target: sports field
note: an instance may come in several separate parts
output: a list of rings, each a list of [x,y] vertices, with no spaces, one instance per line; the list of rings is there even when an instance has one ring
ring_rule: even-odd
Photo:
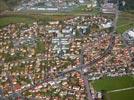
[[[117,77],[113,78],[109,77],[106,77],[102,79],[94,81],[92,81],[92,84],[95,89],[95,90],[99,91],[104,90],[107,92],[106,95],[106,100],[134,100],[134,78],[131,76],[124,76],[122,77]]]

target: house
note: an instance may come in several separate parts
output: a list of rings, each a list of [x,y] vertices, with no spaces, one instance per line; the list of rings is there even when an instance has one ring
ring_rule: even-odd
[[[87,25],[79,25],[78,24],[77,29],[80,33],[81,34],[87,34],[85,33],[89,32],[89,26]]]
[[[73,31],[73,27],[69,26],[66,26],[63,30],[62,28],[62,32],[65,36],[66,37],[70,37],[72,35]]]
[[[124,40],[124,41],[127,45],[131,45],[134,46],[134,29],[130,29],[128,30],[125,32],[124,32],[122,36],[123,36]]]
[[[104,3],[104,6],[103,4],[101,11],[102,9],[102,13],[115,13],[116,11],[115,5],[112,3]]]
[[[50,21],[49,24],[52,25],[58,25],[59,23],[59,21]]]
[[[100,29],[105,29],[113,27],[113,22],[112,21],[108,21],[110,22],[103,23],[100,25]]]

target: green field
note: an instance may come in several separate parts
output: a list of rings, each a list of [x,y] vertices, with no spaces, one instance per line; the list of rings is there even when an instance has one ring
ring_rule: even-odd
[[[130,76],[125,76],[121,77],[117,77],[111,78],[113,77],[107,77],[99,80],[93,81],[92,82],[93,85],[96,90],[99,91],[104,90],[109,91],[119,89],[131,87],[134,87],[134,78]]]
[[[134,14],[134,13],[123,12],[121,13],[120,14],[119,19],[117,25],[117,31],[118,33],[122,33],[131,28],[134,28],[134,16],[133,18]]]
[[[4,17],[0,17],[0,28],[1,28],[11,23],[19,23],[24,22],[22,23],[30,24],[34,22],[34,21],[38,21],[42,23],[42,24],[46,24],[48,21],[57,20],[61,21],[65,20],[69,18],[71,18],[74,16],[72,15],[64,15],[60,14],[62,15],[58,14],[54,14],[56,15],[51,14],[45,15],[41,14],[37,14],[36,12],[36,14],[28,12],[30,13],[26,12],[24,16],[23,13],[21,14],[14,13],[10,12],[9,11],[7,15],[9,16],[6,17],[2,16]]]
[[[109,77],[106,77],[102,79],[94,81],[91,82],[95,90],[98,91],[105,90],[107,93],[107,97],[111,98],[109,99],[112,100],[134,100],[134,99],[130,99],[133,98],[134,98],[134,89],[130,90],[132,89],[129,90],[119,91],[108,93],[109,91],[121,89],[127,88],[134,87],[134,78],[131,76],[124,76],[122,77],[117,77],[113,78]]]
[[[81,5],[78,7],[71,8],[74,10],[70,11],[76,13],[87,12],[85,9],[88,7],[85,5]]]
[[[31,18],[18,16],[12,16],[8,17],[1,17],[0,20],[0,27],[6,26],[7,25],[11,23],[21,23],[21,22],[29,24],[33,22],[34,20]]]
[[[134,100],[134,89],[130,90],[127,90],[118,92],[110,93],[106,94],[109,96],[110,100]]]

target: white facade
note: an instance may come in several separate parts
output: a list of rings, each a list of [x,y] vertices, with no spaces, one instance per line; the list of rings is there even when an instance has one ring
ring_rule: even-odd
[[[134,38],[134,30],[130,30],[129,32],[128,30],[128,35],[133,38]]]
[[[122,34],[125,41],[127,45],[131,45],[134,46],[134,29],[131,29],[127,31]]]
[[[112,22],[108,22],[104,24],[101,24],[101,28],[104,29],[109,28],[113,26],[113,22],[111,21]]]

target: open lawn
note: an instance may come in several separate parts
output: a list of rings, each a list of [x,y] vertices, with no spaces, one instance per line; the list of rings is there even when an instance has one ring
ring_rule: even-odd
[[[76,14],[83,14],[96,15],[100,14],[100,10],[99,12],[96,8],[87,8],[87,5],[82,5],[78,7],[76,7],[69,13]]]
[[[134,100],[134,89],[130,90],[127,90],[118,92],[110,93],[107,94],[110,99],[111,100]]]
[[[119,19],[117,25],[117,31],[118,33],[122,33],[131,28],[134,28],[134,13],[122,12],[119,17]]]
[[[110,77],[106,77],[102,79],[94,81],[92,81],[92,84],[95,89],[95,90],[99,91],[104,90],[107,92],[105,96],[105,100],[134,100],[134,77],[130,76],[124,76],[122,77],[116,77],[112,78]],[[116,91],[111,91],[113,90],[118,90]],[[130,88],[131,89],[126,89],[126,88]]]
[[[97,91],[105,90],[108,91],[119,89],[131,87],[134,87],[134,78],[130,76],[125,76],[121,77],[113,77],[115,78],[107,77],[99,80],[93,81],[92,80],[92,84]]]
[[[5,26],[11,23],[21,23],[21,22],[29,24],[33,23],[35,21],[42,21],[40,22],[44,24],[47,23],[49,21],[58,20],[62,21],[73,17],[75,16],[67,15],[57,15],[59,14],[55,15],[51,15],[51,14],[46,15],[42,14],[38,14],[30,13],[31,12],[24,14],[26,15],[21,14],[17,13],[19,14],[15,13],[10,13],[10,11],[8,15],[7,13],[7,17],[0,17],[0,28]]]
[[[74,7],[71,12],[77,13],[86,12],[86,11],[87,6],[86,5],[82,5],[78,7]]]
[[[34,20],[31,18],[18,16],[10,16],[8,17],[0,17],[0,27],[6,26],[7,25],[11,23],[21,23],[21,22],[29,24],[33,22]]]

